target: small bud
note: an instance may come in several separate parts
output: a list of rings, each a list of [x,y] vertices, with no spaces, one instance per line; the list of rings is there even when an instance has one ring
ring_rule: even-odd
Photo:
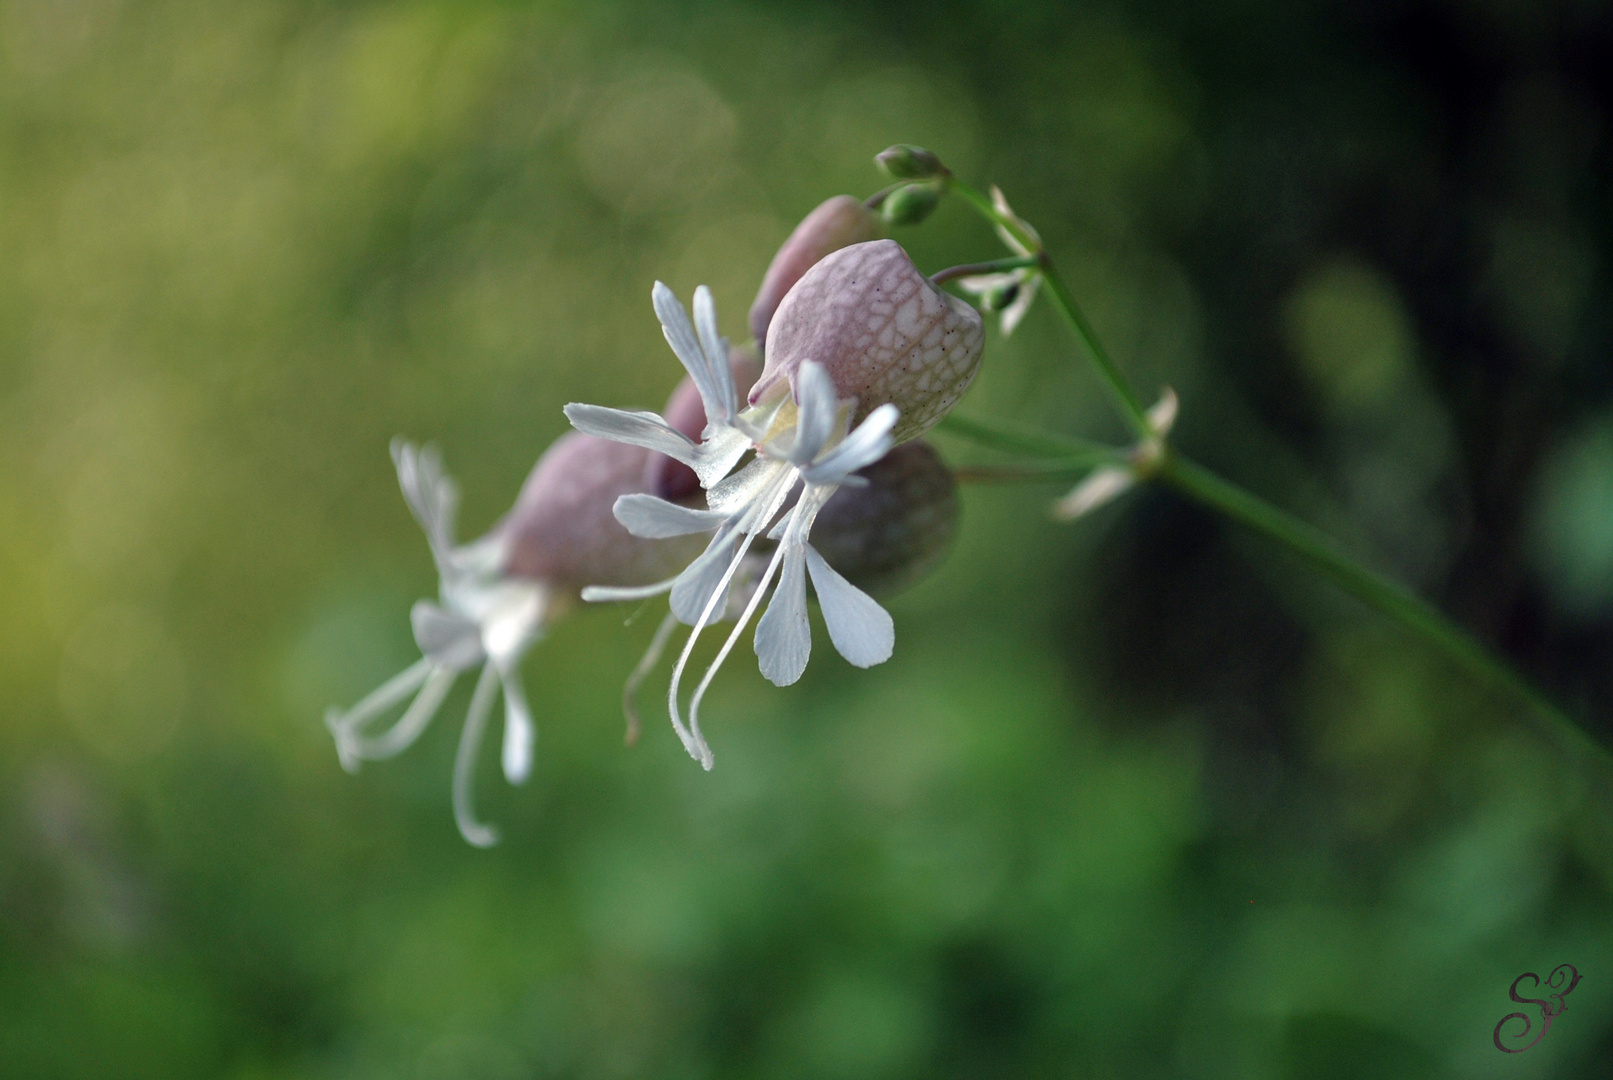
[[[826,561],[855,585],[874,595],[889,595],[908,587],[933,569],[947,551],[955,533],[959,512],[955,479],[936,451],[925,442],[913,441],[893,448],[883,459],[857,473],[869,481],[866,487],[841,486],[820,512],[813,527],[812,543]]]
[[[881,404],[894,403],[901,416],[891,435],[897,443],[916,437],[939,420],[960,398],[978,371],[983,344],[983,324],[979,312],[965,302],[938,289],[916,269],[901,246],[889,239],[848,246],[825,257],[807,272],[782,301],[769,329],[764,371],[748,399],[754,404],[786,390],[804,360],[816,361],[826,369],[841,399],[854,399],[853,427]]]
[[[650,452],[646,464],[643,491],[674,502],[686,499],[700,490],[699,479],[693,470],[684,464],[657,452]],[[662,415],[669,424],[690,438],[698,441],[707,422],[704,406],[693,380],[686,376],[674,390]],[[736,393],[742,401],[758,377],[759,367],[752,353],[743,347],[730,347],[729,360]]]
[[[893,178],[917,180],[936,178],[948,175],[948,170],[931,151],[909,144],[896,144],[876,155],[875,162]]]
[[[881,216],[886,224],[896,226],[917,224],[926,219],[939,203],[940,191],[938,186],[931,184],[914,184],[900,188],[889,195],[881,205]]]
[[[643,492],[650,451],[573,432],[560,437],[541,457],[526,480],[510,513],[495,527],[509,547],[504,572],[508,575],[539,580],[561,588],[577,589],[589,585],[637,585],[650,583],[677,571],[700,551],[704,538],[648,541],[634,537],[614,518],[613,507],[618,496]]]
[[[881,233],[880,216],[859,200],[847,195],[840,195],[831,198],[818,206],[799,223],[772,260],[749,314],[750,328],[759,346],[765,342],[769,324],[781,300],[802,275],[826,255],[849,245],[876,239]]]

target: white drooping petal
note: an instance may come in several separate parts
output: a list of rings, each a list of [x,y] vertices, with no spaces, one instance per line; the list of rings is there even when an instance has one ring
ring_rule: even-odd
[[[411,609],[410,619],[416,642],[424,656],[437,666],[452,671],[461,671],[480,663],[485,657],[480,624],[462,615],[448,611],[428,601],[417,601]]]
[[[726,354],[720,357],[708,357],[700,342],[683,306],[667,286],[657,280],[652,290],[652,302],[667,341],[695,384],[704,405],[708,421],[712,423],[724,422],[733,415],[734,397],[731,373],[728,367]]]
[[[1005,338],[1011,335],[1030,307],[1040,286],[1042,275],[1038,272],[1027,272],[1021,279],[1018,292],[1014,299],[1001,314],[1001,332]]]
[[[621,410],[580,403],[572,403],[565,406],[563,411],[574,427],[585,434],[658,452],[693,467],[699,459],[696,443],[656,414],[651,412]]]
[[[1052,514],[1056,520],[1067,521],[1074,520],[1112,501],[1135,485],[1135,475],[1132,469],[1119,466],[1104,466],[1094,470],[1071,491],[1054,504]]]
[[[726,520],[725,515],[707,510],[700,510],[681,506],[652,495],[637,493],[618,497],[613,507],[613,515],[634,536],[647,539],[663,539],[714,530]]]
[[[993,206],[1001,214],[1012,221],[1040,247],[1042,242],[1038,233],[1030,224],[1013,212],[1004,195],[997,185],[992,185],[991,192]],[[1000,224],[994,228],[1005,244],[1018,255],[1025,256],[1033,254],[1014,234]]]
[[[507,780],[512,784],[521,784],[527,779],[532,768],[536,730],[525,695],[517,664],[497,665],[505,702],[506,710],[501,757],[502,769]]]
[[[387,759],[408,748],[420,735],[434,717],[458,676],[458,672],[432,666],[429,660],[424,659],[418,663],[429,666],[429,673],[415,698],[393,726],[377,736],[366,736],[357,730],[362,722],[350,723],[332,731],[336,739],[339,759],[347,771],[356,773],[359,761]]]
[[[476,821],[471,799],[476,759],[485,727],[500,683],[493,664],[487,663],[483,668],[472,696],[456,754],[452,790],[452,803],[456,822],[464,839],[476,847],[488,847],[497,842],[497,830]]]
[[[457,487],[443,470],[440,455],[433,447],[419,448],[397,437],[391,444],[391,451],[403,496],[413,515],[425,533],[434,557],[440,567],[447,568],[454,543],[453,537],[458,498]]]
[[[823,366],[810,360],[801,364],[796,377],[796,391],[798,402],[798,417],[794,441],[787,454],[788,460],[797,466],[806,465],[819,455],[833,433],[838,409],[833,381]]]
[[[847,482],[853,473],[878,461],[888,452],[892,444],[890,433],[899,418],[899,411],[894,404],[886,403],[871,412],[857,428],[831,450],[816,461],[800,469],[801,476],[810,484],[833,484]]]
[[[724,425],[715,425],[707,427],[705,440],[698,447],[695,458],[690,464],[696,473],[703,488],[710,489],[725,477],[752,446],[751,438],[744,430]]]
[[[732,558],[735,543],[742,534],[734,529],[722,529],[713,539],[704,552],[677,576],[671,589],[670,604],[673,614],[686,625],[694,626],[722,581]],[[720,598],[713,610],[722,611],[725,604]]]
[[[767,608],[757,625],[754,646],[762,675],[777,686],[788,686],[799,680],[809,660],[811,648],[811,635],[806,599],[804,546],[789,545],[785,550],[779,583]]]
[[[883,662],[891,657],[894,647],[894,625],[890,615],[878,603],[839,574],[809,544],[805,549],[805,559],[832,642],[839,653],[854,666],[866,668]]]
[[[580,595],[585,602],[607,602],[643,600],[670,591],[676,583],[677,578],[672,578],[651,585],[632,587],[602,586],[587,586],[582,589]]]

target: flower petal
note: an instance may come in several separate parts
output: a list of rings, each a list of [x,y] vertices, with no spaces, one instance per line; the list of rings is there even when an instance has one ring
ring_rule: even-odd
[[[707,494],[708,507],[713,511],[730,517],[736,517],[762,497],[767,488],[777,481],[782,471],[788,468],[786,464],[774,459],[759,456],[742,469],[710,488]]]
[[[456,822],[464,839],[476,847],[489,847],[498,841],[497,830],[476,821],[471,799],[477,753],[480,747],[481,739],[498,687],[497,675],[492,664],[486,664],[483,669],[472,696],[456,753],[452,789],[452,803]]]
[[[736,397],[731,368],[728,362],[728,341],[719,335],[714,302],[710,289],[701,284],[695,291],[693,301],[694,322],[701,348],[706,358],[716,396],[725,409],[719,416],[708,415],[709,420],[727,420],[732,416]]]
[[[1072,490],[1054,504],[1052,513],[1055,520],[1068,521],[1074,520],[1115,499],[1135,484],[1135,475],[1131,469],[1118,466],[1104,466],[1094,470]]]
[[[586,586],[579,592],[582,600],[594,603],[642,600],[667,592],[673,588],[677,579],[673,578],[649,585],[634,587],[602,586]]]
[[[894,625],[890,615],[874,600],[835,571],[809,544],[805,549],[806,562],[832,642],[843,657],[854,666],[866,668],[888,660],[894,649]]]
[[[644,411],[627,411],[580,403],[572,403],[564,406],[564,413],[576,429],[586,434],[659,452],[691,466],[698,460],[695,443],[656,414]]]
[[[799,470],[807,482],[815,484],[828,484],[841,482],[852,473],[881,459],[890,449],[892,442],[889,434],[899,418],[899,411],[894,404],[886,403],[873,411],[854,431],[820,459]]]
[[[453,536],[458,498],[457,487],[443,469],[440,455],[434,447],[420,448],[399,438],[392,441],[391,450],[402,493],[413,515],[425,533],[439,567],[446,565],[454,546]]]
[[[411,609],[410,619],[416,641],[423,654],[440,668],[457,672],[473,666],[485,659],[486,654],[481,639],[481,628],[477,622],[447,611],[427,601],[417,601]]]
[[[811,647],[810,627],[807,609],[804,545],[791,544],[786,548],[779,583],[769,604],[757,626],[754,643],[761,674],[777,686],[788,686],[799,680],[809,660]]]
[[[522,784],[528,777],[532,768],[536,730],[524,692],[518,664],[499,665],[499,673],[504,695],[506,710],[501,757],[501,763],[506,779],[512,784]]]
[[[744,454],[752,448],[751,439],[742,431],[724,424],[708,425],[705,439],[696,450],[694,460],[690,463],[700,481],[702,487],[708,490],[716,486],[733,468]]]
[[[1034,299],[1043,277],[1039,272],[1025,275],[1021,281],[1018,293],[1010,305],[1001,313],[1001,332],[1005,338],[1011,335],[1026,313]]]
[[[663,282],[657,281],[652,290],[652,302],[666,339],[695,384],[704,405],[708,422],[722,422],[732,417],[734,398],[731,375],[727,368],[727,357],[722,356],[720,373],[702,348],[683,305]]]
[[[645,539],[660,539],[687,535],[714,530],[726,520],[725,515],[711,511],[684,507],[652,495],[637,493],[618,497],[613,506],[614,517],[633,535]]]
[[[686,625],[695,626],[726,574],[735,542],[742,533],[732,529],[724,529],[719,532],[704,552],[698,557],[675,579],[670,598],[671,611]],[[714,618],[719,617],[724,609],[724,601],[719,599],[712,609]]]
[[[799,410],[794,441],[786,456],[794,465],[806,465],[820,454],[833,432],[837,413],[837,401],[833,381],[823,366],[813,361],[804,361],[800,366],[796,378],[795,387]]]

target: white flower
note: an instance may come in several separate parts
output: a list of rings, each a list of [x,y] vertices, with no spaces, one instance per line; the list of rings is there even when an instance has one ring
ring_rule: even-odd
[[[404,498],[426,534],[439,573],[441,605],[419,600],[411,609],[411,624],[423,657],[345,712],[332,708],[325,716],[344,768],[355,772],[362,761],[389,758],[411,745],[427,727],[461,672],[481,666],[456,755],[452,800],[456,822],[466,841],[483,848],[497,841],[496,830],[476,821],[471,802],[472,777],[481,738],[500,686],[506,702],[501,766],[509,783],[522,784],[532,769],[535,729],[519,675],[520,660],[541,634],[551,605],[550,589],[544,582],[504,574],[507,543],[499,531],[468,545],[456,546],[453,533],[458,498],[455,483],[444,473],[436,450],[394,440],[392,452]],[[364,732],[365,725],[412,694],[416,696],[397,722],[379,735]]]
[[[968,292],[984,297],[995,295],[1000,296],[1010,290],[1014,291],[1012,299],[1001,312],[1001,330],[1004,337],[1010,336],[1031,306],[1044,276],[1038,267],[1022,267],[1011,271],[968,276],[957,280],[958,286]],[[999,237],[1017,255],[1027,258],[1040,253],[1040,239],[1034,228],[1014,214],[1000,189],[994,185],[991,190],[993,205],[1003,216],[1011,220],[1035,242],[1037,250],[1033,251],[1010,231],[1001,225],[995,226]]]
[[[778,686],[789,685],[801,676],[811,650],[805,583],[810,576],[835,648],[851,663],[866,668],[890,658],[894,643],[893,622],[881,606],[830,567],[808,543],[814,518],[840,485],[864,483],[852,473],[879,460],[890,448],[899,410],[889,402],[874,409],[855,430],[847,431],[853,402],[838,400],[832,381],[820,363],[801,363],[794,392],[740,411],[729,368],[727,342],[718,335],[711,293],[702,285],[694,295],[694,323],[665,284],[656,282],[652,298],[666,338],[700,392],[708,422],[699,443],[689,439],[657,415],[573,404],[565,412],[579,431],[660,451],[694,469],[707,493],[707,510],[685,507],[645,494],[624,495],[615,504],[615,516],[635,537],[660,538],[715,531],[708,548],[675,578],[643,589],[588,588],[581,594],[586,601],[636,599],[669,591],[673,615],[693,628],[673,672],[668,699],[672,723],[689,754],[709,770],[713,755],[699,730],[698,704],[777,574],[780,582],[757,627],[754,642],[761,672]],[[755,540],[764,533],[779,543],[745,603],[735,627],[690,699],[688,726],[683,723],[678,700],[682,675],[700,631],[728,611],[728,594]],[[744,454],[755,450],[755,460],[728,476]],[[784,508],[797,486],[801,489],[793,507]]]
[[[1131,463],[1126,465],[1106,465],[1095,469],[1068,493],[1054,503],[1052,513],[1055,520],[1072,521],[1114,500],[1127,491],[1156,467],[1164,450],[1165,440],[1175,421],[1179,410],[1179,401],[1174,391],[1166,386],[1159,401],[1147,411],[1146,417],[1152,433],[1131,452]]]

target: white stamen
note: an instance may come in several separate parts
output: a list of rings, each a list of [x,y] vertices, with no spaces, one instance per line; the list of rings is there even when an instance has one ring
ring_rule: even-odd
[[[360,761],[367,760],[375,761],[390,758],[412,745],[430,723],[457,679],[458,672],[442,668],[433,668],[415,699],[395,724],[381,735],[367,739],[357,732],[356,725],[350,725],[335,733],[339,759],[348,772],[356,772]]]
[[[786,549],[784,545],[780,545],[775,551],[741,615],[716,657],[709,666],[691,699],[689,710],[689,726],[703,747],[704,741],[699,729],[698,709],[705,692],[753,615],[763,594],[771,583]]]
[[[669,612],[662,620],[653,637],[649,647],[624,684],[622,704],[626,721],[625,746],[634,747],[640,736],[642,725],[635,699],[638,689],[659,661],[674,630],[679,624],[675,615]]]
[[[452,803],[456,822],[464,839],[476,847],[490,847],[498,841],[497,830],[476,821],[471,801],[471,792],[477,755],[483,732],[498,689],[498,676],[494,665],[490,662],[484,665],[472,696],[456,755],[452,788]]]

